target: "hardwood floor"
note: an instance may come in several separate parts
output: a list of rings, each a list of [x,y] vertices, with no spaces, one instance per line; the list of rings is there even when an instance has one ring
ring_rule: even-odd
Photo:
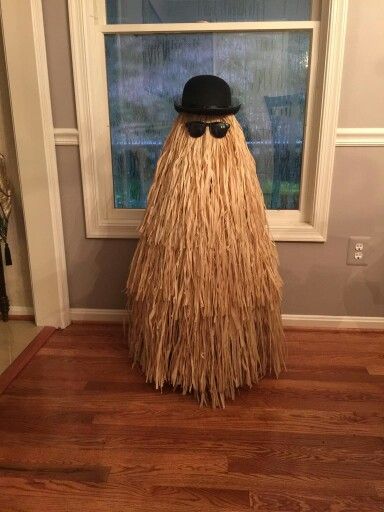
[[[328,331],[286,331],[289,348],[288,371],[277,380],[269,378],[250,390],[242,390],[235,401],[222,410],[200,409],[193,397],[167,390],[161,394],[145,382],[138,369],[130,367],[121,327],[106,325],[73,325],[63,331],[57,331],[0,397],[0,512],[134,512],[138,511],[197,512],[231,511],[288,512],[369,512],[384,510],[384,332]]]

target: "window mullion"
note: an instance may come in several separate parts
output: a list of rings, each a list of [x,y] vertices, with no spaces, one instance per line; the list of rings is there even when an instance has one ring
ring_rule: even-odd
[[[227,32],[248,31],[299,30],[307,29],[311,30],[320,26],[320,22],[316,21],[274,21],[272,22],[204,22],[192,23],[150,24],[96,24],[95,29],[105,34],[134,33],[134,34],[149,33],[206,32]]]

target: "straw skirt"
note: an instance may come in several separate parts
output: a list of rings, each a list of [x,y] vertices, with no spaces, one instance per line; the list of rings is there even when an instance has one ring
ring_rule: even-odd
[[[128,340],[131,357],[142,368],[147,380],[160,389],[167,383],[187,393],[193,392],[201,404],[224,407],[226,398],[235,398],[236,389],[256,383],[268,373],[278,375],[284,367],[285,350],[281,314],[282,281],[278,272],[278,255],[268,229],[263,195],[257,178],[254,160],[247,147],[242,130],[234,116],[224,117],[231,127],[224,139],[214,139],[207,130],[204,136],[194,140],[188,134],[183,123],[195,117],[183,114],[177,118],[162,151],[148,198],[147,210],[140,231],[140,239],[132,263],[126,287],[128,315]]]

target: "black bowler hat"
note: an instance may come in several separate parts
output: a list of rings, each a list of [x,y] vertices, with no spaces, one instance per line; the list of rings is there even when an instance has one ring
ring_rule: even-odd
[[[241,106],[238,102],[232,103],[230,88],[226,81],[219,77],[212,75],[199,75],[191,78],[184,86],[181,103],[176,101],[173,103],[177,112],[184,112],[201,115],[225,115],[237,113]]]

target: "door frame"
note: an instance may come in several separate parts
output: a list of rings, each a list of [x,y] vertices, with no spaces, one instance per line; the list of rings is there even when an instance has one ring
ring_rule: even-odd
[[[70,324],[68,284],[58,176],[45,41],[44,24],[41,0],[0,0],[0,7],[4,44],[16,150],[26,233],[35,320],[37,325],[63,328]]]

